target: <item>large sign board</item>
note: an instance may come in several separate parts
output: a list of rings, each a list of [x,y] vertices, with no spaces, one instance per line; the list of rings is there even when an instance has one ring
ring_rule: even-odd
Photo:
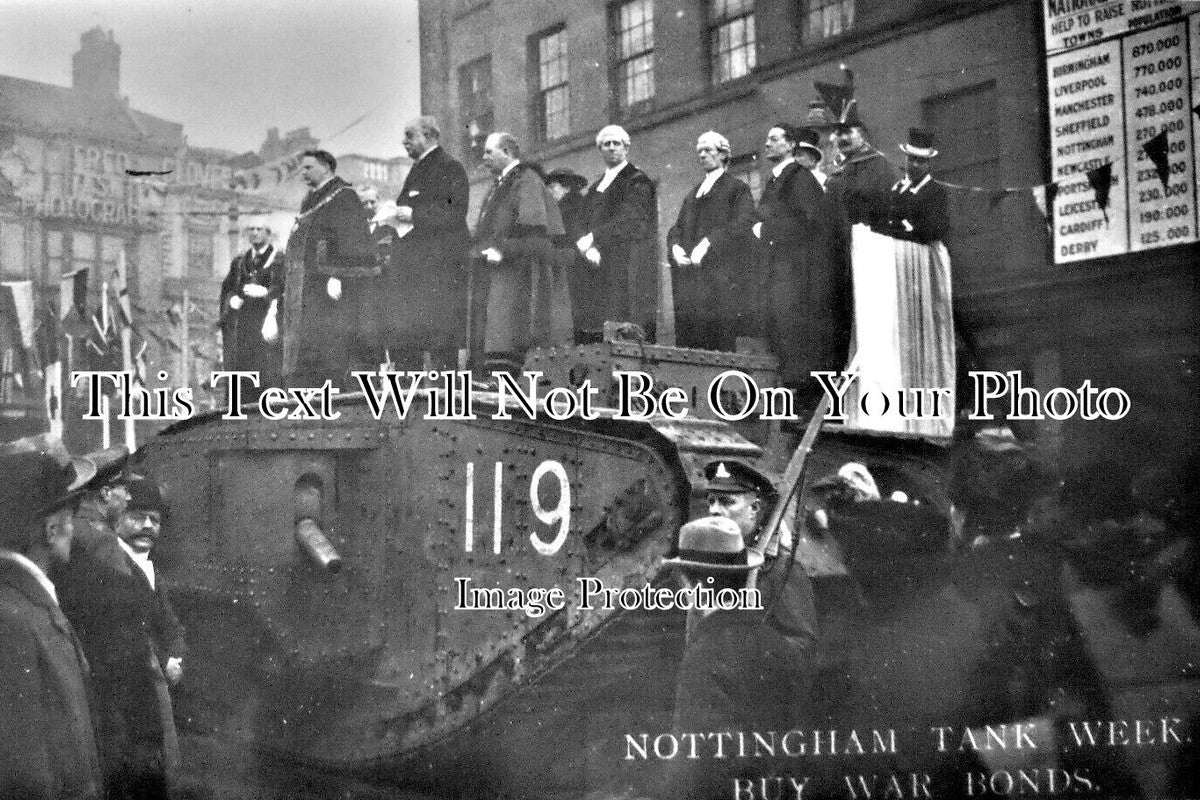
[[[1052,180],[1059,186],[1054,206],[1055,262],[1065,263],[1197,241],[1198,222],[1196,185],[1198,132],[1193,108],[1200,102],[1200,3],[1154,0],[1045,0],[1047,64]],[[1107,208],[1101,208],[1087,173],[1111,163],[1112,177]],[[1143,147],[1166,132],[1167,184]]]

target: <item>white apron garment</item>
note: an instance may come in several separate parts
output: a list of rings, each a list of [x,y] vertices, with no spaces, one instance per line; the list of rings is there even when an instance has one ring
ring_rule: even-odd
[[[852,272],[854,304],[854,361],[857,365],[858,377],[846,394],[846,429],[884,432],[904,431],[904,420],[898,413],[896,398],[901,382],[897,281],[895,239],[876,233],[864,224],[855,224],[852,230]],[[888,400],[888,408],[884,409],[884,399]]]
[[[846,395],[846,429],[882,433],[897,433],[944,441],[953,436],[955,360],[949,257],[943,243],[922,244],[887,237],[860,223],[852,228],[852,265],[855,311],[854,360],[859,376]],[[914,389],[943,389],[935,408],[933,393]]]

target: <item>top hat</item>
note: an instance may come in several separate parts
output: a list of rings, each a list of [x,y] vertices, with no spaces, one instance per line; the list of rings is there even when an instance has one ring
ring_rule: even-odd
[[[572,190],[579,190],[587,186],[588,182],[587,178],[568,169],[558,168],[550,172],[545,178],[545,184],[558,183]]]
[[[820,135],[816,130],[810,127],[802,127],[797,130],[798,137],[797,140],[797,147],[809,150],[820,160],[824,158],[824,154],[819,145]]]
[[[921,128],[909,128],[908,142],[899,144],[899,149],[908,155],[919,158],[931,159],[938,155],[938,151],[933,148],[933,136],[931,132]]]
[[[718,460],[705,465],[704,472],[707,483],[706,490],[710,492],[735,493],[757,492],[766,496],[774,492],[773,484],[768,477],[751,467],[741,462],[729,460]]]
[[[747,572],[762,565],[764,559],[762,554],[747,548],[738,525],[727,517],[709,516],[691,521],[681,526],[676,557],[663,559],[663,564],[706,572],[729,573]]]

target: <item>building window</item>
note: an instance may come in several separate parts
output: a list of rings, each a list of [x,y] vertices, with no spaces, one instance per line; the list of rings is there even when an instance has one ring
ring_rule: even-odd
[[[186,243],[187,247],[186,260],[186,271],[188,275],[200,277],[212,275],[214,266],[214,251],[213,232],[201,229],[189,228],[186,233]]]
[[[855,0],[808,0],[808,23],[806,29],[807,41],[816,42],[841,35],[849,31],[853,26],[855,10]]]
[[[756,42],[754,4],[753,0],[709,0],[709,43],[711,58],[711,75],[714,84],[720,84],[749,74],[756,66]]]
[[[537,101],[541,138],[546,141],[562,138],[570,133],[570,101],[568,68],[569,64],[567,34],[565,27],[540,35],[536,40],[537,79],[538,83]]]
[[[494,120],[492,100],[492,69],[490,56],[484,56],[459,68],[459,90],[460,116],[463,126],[463,153],[469,154],[472,165],[481,164],[484,143],[487,135],[492,131]]]
[[[29,277],[26,265],[23,227],[16,223],[2,222],[0,226],[0,271],[5,278],[13,278],[24,279]]]
[[[64,274],[64,260],[63,235],[61,231],[49,230],[46,234],[45,244],[46,248],[46,271],[47,281],[52,284]]]
[[[72,272],[81,269],[88,269],[91,275],[96,275],[95,269],[96,263],[96,238],[94,234],[76,231],[72,231],[71,236]]]
[[[654,56],[653,5],[652,0],[633,0],[617,5],[612,16],[615,48],[617,58],[615,79],[619,108],[624,111],[629,111],[652,98],[655,94],[654,73]]]

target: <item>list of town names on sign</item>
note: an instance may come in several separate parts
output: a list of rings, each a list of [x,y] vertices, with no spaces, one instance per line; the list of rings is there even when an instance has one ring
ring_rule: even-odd
[[[1054,209],[1055,259],[1057,264],[1197,241],[1198,226],[1195,181],[1197,170],[1197,132],[1192,110],[1200,96],[1200,5],[1160,0],[1046,0],[1047,58],[1052,178],[1059,187]],[[1113,167],[1108,209],[1101,209],[1085,173],[1109,162]],[[1166,187],[1143,146],[1166,131],[1168,178]]]

